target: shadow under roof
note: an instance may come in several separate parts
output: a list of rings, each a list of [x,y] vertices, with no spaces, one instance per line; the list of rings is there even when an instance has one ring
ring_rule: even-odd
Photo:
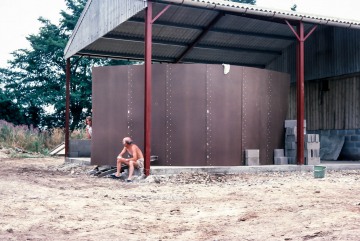
[[[152,60],[157,62],[208,63],[220,64],[222,63],[263,68],[282,53],[282,51],[296,40],[295,36],[284,20],[288,20],[293,25],[303,20],[306,34],[314,25],[321,24],[349,28],[355,28],[360,29],[360,22],[300,13],[296,12],[270,9],[256,6],[225,1],[173,0],[153,0],[153,18],[168,5],[172,5],[153,23],[153,43]],[[79,20],[64,52],[66,58],[76,55],[81,56],[107,57],[120,59],[139,60],[144,60],[144,16],[148,1],[144,0],[89,0]]]

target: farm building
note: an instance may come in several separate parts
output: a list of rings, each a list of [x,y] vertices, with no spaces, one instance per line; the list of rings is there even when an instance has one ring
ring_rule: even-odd
[[[133,136],[145,151],[145,169],[149,171],[151,154],[159,155],[160,163],[164,165],[244,165],[244,149],[260,149],[260,164],[272,164],[273,150],[284,146],[284,119],[297,119],[297,164],[304,164],[304,137],[305,118],[307,132],[320,134],[320,137],[343,139],[340,158],[358,159],[360,155],[359,84],[360,22],[287,11],[282,11],[226,1],[176,0],[89,0],[64,51],[68,66],[67,83],[67,107],[69,103],[71,77],[70,73],[71,57],[76,56],[105,57],[145,61],[143,66],[102,67],[93,69],[93,90],[94,128],[91,151],[93,164],[112,164],[121,146],[121,139],[127,135]],[[66,123],[67,129],[66,152],[69,156],[69,115],[67,111]]]

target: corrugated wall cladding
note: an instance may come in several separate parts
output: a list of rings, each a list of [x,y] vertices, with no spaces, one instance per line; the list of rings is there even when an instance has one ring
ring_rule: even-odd
[[[325,26],[318,26],[317,30],[305,41],[305,80],[313,80],[359,72],[360,70],[360,31],[349,29]],[[281,56],[268,64],[266,68],[291,74],[291,81],[295,82],[296,61],[295,48],[296,44],[292,44],[285,50]]]
[[[356,76],[339,78],[326,79],[319,81],[313,81],[305,82],[305,118],[307,122],[307,130],[336,129],[356,129],[360,128],[360,73]],[[287,119],[296,119],[296,87],[294,83],[290,90],[289,109]]]
[[[89,0],[79,19],[71,37],[64,51],[65,58],[69,58],[84,47],[92,43],[116,27],[123,22],[142,10],[147,6],[147,2],[142,0]]]

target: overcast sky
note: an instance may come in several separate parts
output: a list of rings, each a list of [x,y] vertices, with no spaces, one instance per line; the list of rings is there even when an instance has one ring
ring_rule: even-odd
[[[40,25],[37,19],[41,16],[50,19],[52,23],[57,23],[60,18],[60,11],[66,9],[65,0],[0,0],[0,67],[5,67],[7,60],[11,59],[10,53],[21,48],[29,48],[29,45],[25,37],[31,34],[37,34]],[[297,12],[303,12],[349,19],[360,20],[360,15],[358,12],[360,5],[360,0],[257,0],[257,5],[265,7],[289,10],[295,4],[297,4]]]

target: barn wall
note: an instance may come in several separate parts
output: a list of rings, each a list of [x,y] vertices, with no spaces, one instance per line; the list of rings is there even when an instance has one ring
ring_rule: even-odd
[[[305,81],[314,80],[356,73],[360,72],[360,31],[352,29],[342,28],[327,26],[318,26],[316,31],[305,41]],[[289,73],[291,76],[291,82],[296,82],[296,57],[295,52],[296,42],[284,50],[281,56],[275,59],[268,64],[266,68],[282,72]]]
[[[244,165],[244,149],[260,149],[260,164],[273,164],[273,150],[283,148],[284,124],[287,110],[288,96],[290,85],[289,76],[282,73],[260,69],[235,66],[231,66],[229,74],[224,74],[223,65],[189,64],[153,64],[151,154],[159,156],[159,160],[157,164],[171,166],[233,166]],[[144,66],[133,66],[97,67],[93,69],[93,111],[92,164],[103,165],[115,165],[116,157],[122,148],[121,139],[126,136],[131,136],[138,145],[143,149],[144,115]]]

